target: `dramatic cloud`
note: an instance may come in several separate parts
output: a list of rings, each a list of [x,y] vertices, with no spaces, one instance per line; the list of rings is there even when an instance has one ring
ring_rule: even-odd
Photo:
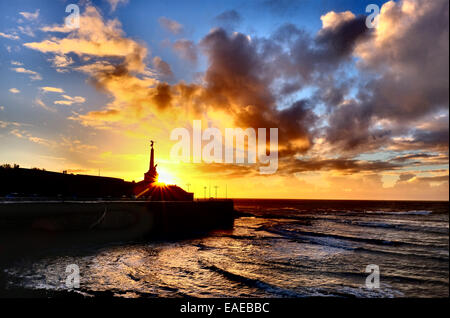
[[[321,170],[332,171],[334,170],[350,174],[353,174],[361,172],[376,172],[397,169],[401,167],[399,164],[395,164],[385,161],[366,161],[342,158],[336,159],[317,159],[311,158],[307,160],[298,159],[287,164],[285,172],[291,173],[295,173],[311,171],[317,171]]]
[[[230,36],[223,29],[215,29],[202,40],[201,45],[208,58],[209,66],[204,77],[203,97],[209,104],[231,113],[237,127],[279,127],[280,151],[292,153],[306,151],[310,146],[310,133],[309,128],[313,126],[315,117],[308,102],[303,100],[294,101],[289,107],[282,110],[277,109],[276,98],[270,88],[276,77],[276,73],[270,72],[270,66],[264,54],[259,52],[258,42],[251,40],[246,36],[237,32]]]
[[[441,116],[437,118],[425,118],[425,122],[417,125],[412,129],[410,129],[407,135],[400,137],[394,137],[390,148],[396,150],[424,150],[446,152],[448,153],[449,137],[449,120],[448,116]]]
[[[334,71],[339,70],[339,66],[351,60],[354,46],[369,37],[369,32],[365,25],[365,17],[361,16],[359,17],[335,14],[332,20],[328,14],[322,17],[325,22],[323,27],[315,37],[312,37],[304,31],[291,24],[282,25],[272,36],[272,41],[264,41],[264,54],[273,61],[273,67],[272,72],[282,73],[282,76],[294,78],[304,84],[313,84],[320,85],[320,81],[327,77],[332,76]],[[289,51],[286,52],[285,46]]]
[[[448,109],[449,95],[449,70],[449,49],[448,45],[449,29],[449,1],[435,1],[428,3],[408,0],[399,3],[387,2],[382,8],[377,29],[373,39],[357,47],[356,53],[363,58],[361,65],[383,76],[370,83],[368,87],[374,94],[370,100],[375,116],[393,118],[399,121],[408,121],[441,109]]]
[[[162,110],[180,103],[181,97],[191,97],[183,104],[205,114],[210,110],[218,110],[226,112],[236,125],[244,127],[278,127],[280,131],[280,155],[291,155],[304,152],[311,148],[316,137],[322,134],[331,152],[356,154],[367,151],[375,151],[384,147],[406,147],[408,140],[394,139],[393,131],[379,124],[380,119],[373,110],[373,102],[370,94],[364,94],[364,89],[370,91],[373,80],[368,80],[356,99],[349,100],[345,99],[353,82],[336,80],[340,67],[351,62],[354,54],[361,57],[361,71],[369,68],[368,57],[359,52],[377,39],[380,31],[371,32],[365,25],[365,18],[347,11],[342,13],[330,12],[322,16],[322,28],[314,38],[292,24],[281,26],[271,38],[252,39],[241,33],[228,34],[224,29],[213,29],[200,43],[200,48],[209,61],[201,85],[176,84],[172,86],[147,79],[141,79],[131,75],[126,71],[110,64],[98,64],[94,79],[97,86],[110,92],[115,96],[115,104],[126,102],[139,103],[139,111],[143,117],[145,106],[155,106],[157,110]],[[302,89],[306,85],[315,85],[324,89],[312,100],[295,100],[281,110],[279,104],[286,96]],[[317,117],[312,110],[318,100],[330,106],[325,129],[318,130],[316,126]],[[193,61],[197,59],[195,45],[189,40],[177,40],[173,46],[181,55]],[[108,110],[89,113],[85,119],[92,115],[97,119],[102,115],[115,121],[124,108],[110,106]],[[129,98],[124,91],[114,84],[120,79],[139,89],[138,97]],[[412,132],[399,129],[396,134],[412,134],[417,140],[439,138],[444,146],[447,141],[436,132],[434,136],[420,134],[419,130]],[[170,76],[171,68],[157,57],[152,60],[156,71]]]
[[[331,11],[326,14],[322,16],[320,18],[322,22],[323,29],[334,29],[344,22],[348,22],[354,20],[355,16],[352,12],[348,11],[337,13],[333,11]]]
[[[448,45],[449,29],[448,16],[449,6],[448,1],[421,1],[406,0],[397,2],[388,2],[382,7],[378,25],[372,36],[365,41],[358,42],[353,52],[359,59],[358,66],[368,77],[362,79],[357,100],[344,107],[338,107],[330,117],[327,138],[338,147],[342,145],[346,150],[357,149],[361,151],[379,148],[383,146],[402,147],[406,149],[432,148],[448,149],[448,114],[449,96],[448,90],[449,82],[448,63],[449,49]],[[420,119],[443,111],[447,113],[447,123],[440,130],[406,129],[406,127],[414,127]],[[380,125],[384,121],[388,125]],[[401,126],[405,127],[402,132]]]
[[[125,59],[125,64],[130,70],[137,71],[144,71],[145,67],[143,63],[143,58],[147,55],[147,51],[145,47],[130,39],[124,37],[118,20],[111,20],[105,23],[96,8],[89,5],[85,10],[84,14],[80,16],[80,27],[73,29],[67,37],[63,38],[58,38],[54,37],[40,42],[25,43],[24,46],[46,53],[50,52],[59,55],[64,55],[69,53],[73,53],[79,56],[114,57],[120,57]]]

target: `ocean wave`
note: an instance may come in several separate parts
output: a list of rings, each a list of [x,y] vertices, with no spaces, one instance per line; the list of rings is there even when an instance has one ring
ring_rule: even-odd
[[[344,287],[332,293],[339,295],[337,296],[342,296],[349,297],[349,296],[361,298],[361,297],[368,298],[389,298],[402,297],[405,295],[401,292],[391,288],[386,284],[382,284],[381,288],[377,289],[370,290],[366,288],[361,287],[357,288],[353,287]]]
[[[249,287],[257,288],[272,295],[283,297],[305,297],[305,295],[300,294],[293,291],[278,287],[264,282],[258,279],[252,278],[247,277],[239,274],[233,273],[227,270],[218,267],[213,264],[207,264],[200,261],[199,262],[202,268],[206,269],[221,275],[229,280],[243,284]]]
[[[305,243],[319,245],[336,249],[340,249],[346,251],[356,251],[379,254],[384,254],[402,257],[411,257],[427,259],[432,259],[438,261],[448,262],[448,255],[440,255],[434,250],[430,250],[430,248],[436,248],[436,244],[433,245],[417,243],[412,243],[377,239],[363,238],[316,232],[279,229],[267,227],[266,231],[280,235],[287,239],[300,243]]]
[[[332,222],[342,224],[346,224],[352,226],[356,226],[376,228],[382,228],[399,230],[404,231],[414,231],[422,233],[425,232],[429,233],[448,234],[449,232],[449,226],[448,222],[414,221],[411,220],[383,219],[367,221],[363,219],[348,218],[324,217],[308,217],[310,222],[315,221],[321,221]]]
[[[449,257],[447,256],[441,256],[431,255],[428,253],[420,253],[416,251],[413,255],[410,251],[392,250],[373,249],[365,247],[359,247],[354,249],[356,250],[354,251],[359,251],[378,254],[383,254],[390,255],[398,257],[408,257],[419,258],[437,261],[447,263],[449,262]]]
[[[366,243],[377,245],[402,246],[428,246],[428,245],[416,243],[411,243],[399,241],[370,238],[352,236],[344,235],[329,233],[317,232],[301,230],[287,230],[271,228],[265,228],[266,231],[274,233],[288,236],[293,239],[304,237],[313,237],[330,238],[339,240]]]
[[[433,212],[429,210],[421,210],[401,211],[388,211],[378,210],[372,211],[370,210],[366,210],[365,213],[372,214],[377,214],[396,215],[429,215]]]
[[[392,223],[373,221],[350,221],[342,223],[348,223],[348,224],[367,227],[392,229],[405,231],[409,231],[424,232],[433,233],[448,234],[449,232],[448,224],[444,224],[446,227],[439,226],[435,226],[425,225],[423,222],[419,225]]]

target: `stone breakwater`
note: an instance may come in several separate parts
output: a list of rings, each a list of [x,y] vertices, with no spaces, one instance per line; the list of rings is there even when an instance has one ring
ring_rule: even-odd
[[[234,208],[232,200],[200,200],[191,202],[161,201],[31,201],[0,202],[0,259],[9,253],[20,251],[36,251],[48,248],[52,248],[93,245],[103,243],[123,242],[159,238],[169,239],[205,233],[212,230],[232,228],[234,219]]]

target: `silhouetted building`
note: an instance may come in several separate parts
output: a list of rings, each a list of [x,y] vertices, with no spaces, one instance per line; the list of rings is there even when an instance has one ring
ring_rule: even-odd
[[[181,188],[175,185],[166,185],[162,183],[158,183],[158,174],[156,169],[157,165],[154,164],[155,158],[153,144],[155,143],[151,140],[150,159],[149,169],[144,175],[144,180],[137,183],[134,189],[134,192],[137,198],[145,198],[152,201],[193,201],[193,193],[186,192]]]

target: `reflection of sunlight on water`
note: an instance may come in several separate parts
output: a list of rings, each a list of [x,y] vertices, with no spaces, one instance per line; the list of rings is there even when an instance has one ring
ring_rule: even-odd
[[[152,254],[147,253],[146,249],[135,246],[130,246],[125,248],[121,247],[104,251],[88,260],[87,269],[87,274],[84,281],[85,285],[90,290],[100,291],[105,290],[116,290],[133,292],[138,291],[142,293],[151,293],[153,290],[152,286],[148,285],[144,277],[153,274],[149,270],[151,265],[147,261]]]
[[[137,297],[142,294],[167,297],[188,295],[196,297],[251,296],[269,296],[271,291],[284,292],[295,286],[312,286],[320,280],[293,274],[291,265],[303,258],[311,257],[318,259],[330,255],[320,251],[320,246],[306,246],[284,240],[276,240],[280,236],[264,231],[255,231],[264,222],[259,219],[238,220],[234,231],[200,239],[175,243],[161,243],[136,245],[107,248],[93,255],[71,260],[61,258],[52,260],[49,268],[53,267],[54,277],[47,277],[48,285],[39,287],[50,288],[59,284],[59,288],[64,288],[65,267],[68,262],[77,263],[80,267],[82,289],[88,291],[107,291],[120,292],[121,297]],[[42,264],[41,268],[37,268],[36,272],[47,272]],[[28,276],[33,282],[36,288],[36,277]],[[238,235],[242,239],[234,239]]]
[[[400,292],[397,285],[383,282],[381,290],[371,291],[364,288],[365,268],[367,264],[382,264],[385,274],[403,277],[412,277],[420,282],[422,275],[435,276],[439,264],[426,260],[422,263],[416,259],[412,262],[397,255],[377,253],[381,250],[399,252],[399,247],[382,244],[378,246],[362,241],[353,240],[342,242],[338,235],[361,237],[372,235],[412,242],[414,232],[407,232],[381,228],[363,228],[337,222],[330,215],[321,220],[316,220],[313,227],[291,219],[269,219],[254,217],[242,217],[237,219],[233,230],[216,232],[206,237],[172,242],[155,242],[107,247],[85,256],[68,256],[50,257],[26,264],[22,263],[8,270],[23,285],[35,288],[65,288],[65,267],[69,264],[77,264],[80,268],[82,291],[110,291],[122,297],[181,297],[185,296],[202,297],[265,297],[269,296],[282,297],[333,295],[340,294],[373,297],[388,297],[417,292],[422,286],[414,285],[416,290],[406,284]],[[358,251],[356,248],[376,248],[376,253]],[[415,266],[421,270],[411,274],[411,268]],[[320,236],[325,232],[336,236]],[[429,241],[437,240],[436,236],[430,236]],[[420,243],[428,242],[426,236]],[[448,273],[445,280],[448,288]],[[307,235],[312,231],[317,235]],[[432,289],[424,286],[424,290]]]

